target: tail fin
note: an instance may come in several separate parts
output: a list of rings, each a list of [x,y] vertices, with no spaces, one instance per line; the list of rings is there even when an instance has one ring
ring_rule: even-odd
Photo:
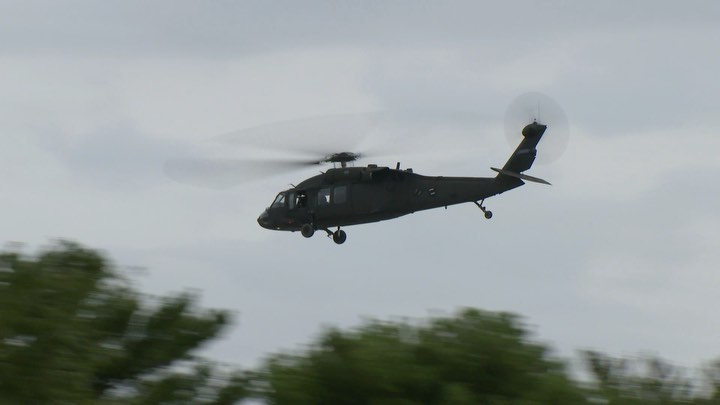
[[[504,180],[510,183],[517,183],[521,179],[546,184],[551,184],[544,180],[522,174],[522,172],[529,169],[532,165],[535,159],[537,151],[536,147],[543,135],[547,127],[544,125],[534,122],[523,128],[522,133],[524,138],[506,163],[502,169],[491,168],[499,173],[496,178],[499,180]],[[521,181],[516,186],[522,185]]]

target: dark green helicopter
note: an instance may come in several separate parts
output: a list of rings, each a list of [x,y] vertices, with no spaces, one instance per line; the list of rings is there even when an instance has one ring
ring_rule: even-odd
[[[527,181],[550,184],[544,180],[524,174],[535,162],[537,146],[550,124],[553,133],[543,141],[542,161],[550,161],[562,154],[569,133],[567,118],[562,108],[555,101],[541,93],[526,93],[514,99],[507,108],[505,118],[505,134],[514,145],[518,132],[522,132],[522,140],[503,167],[491,169],[498,173],[495,177],[458,177],[426,176],[414,173],[412,169],[401,169],[399,162],[394,168],[372,165],[352,168],[352,163],[366,155],[353,152],[335,152],[339,150],[366,149],[358,146],[371,134],[381,134],[381,149],[398,134],[404,131],[412,136],[399,142],[404,147],[416,144],[422,135],[411,126],[417,114],[410,114],[411,121],[402,121],[403,115],[383,114],[345,114],[271,123],[216,136],[207,146],[208,150],[195,157],[170,159],[164,166],[165,173],[172,179],[195,186],[223,189],[290,171],[332,162],[334,167],[281,192],[256,221],[265,229],[299,232],[308,239],[319,230],[323,231],[338,244],[344,243],[348,236],[341,227],[387,220],[423,210],[471,202],[477,205],[489,220],[493,214],[483,205],[485,199],[519,187]],[[451,114],[449,122],[486,122],[472,113],[468,116]],[[323,158],[317,158],[319,149],[324,149]],[[298,159],[298,152],[312,157]],[[272,151],[272,156],[260,157],[266,151]],[[239,151],[245,152],[245,159],[235,154]],[[277,153],[290,152],[292,157]]]
[[[338,166],[306,180],[294,187],[278,194],[272,204],[260,216],[257,221],[265,229],[299,232],[306,238],[312,237],[316,230],[323,230],[339,245],[347,240],[346,232],[340,228],[344,226],[383,221],[424,210],[463,203],[474,202],[489,220],[493,213],[483,205],[485,199],[523,185],[525,181],[550,184],[546,181],[522,173],[531,168],[536,156],[536,148],[548,126],[533,122],[522,129],[522,141],[502,168],[490,168],[499,174],[494,177],[435,177],[416,174],[410,169],[401,169],[399,163],[393,168],[370,165],[366,167],[349,167],[348,163],[360,158],[359,154],[345,152],[332,154],[314,164],[328,162]]]

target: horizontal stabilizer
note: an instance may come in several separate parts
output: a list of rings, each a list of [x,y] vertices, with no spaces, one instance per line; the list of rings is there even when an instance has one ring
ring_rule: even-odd
[[[550,185],[552,184],[545,180],[535,177],[523,174],[517,173],[512,171],[491,167],[492,170],[504,175],[528,181],[533,182]]]

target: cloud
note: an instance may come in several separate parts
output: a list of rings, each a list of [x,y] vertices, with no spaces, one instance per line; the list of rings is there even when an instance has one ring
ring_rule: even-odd
[[[290,1],[221,1],[205,4],[189,1],[157,1],[150,4],[138,0],[112,4],[87,1],[76,1],[61,5],[51,1],[30,1],[7,6],[0,20],[0,35],[14,40],[3,42],[0,51],[26,54],[30,52],[114,55],[228,57],[301,48],[324,47],[364,47],[398,49],[449,43],[475,44],[479,41],[493,41],[501,47],[509,41],[525,44],[525,49],[536,47],[548,39],[566,38],[591,31],[620,29],[626,27],[676,25],[714,25],[712,14],[718,7],[713,1],[703,1],[691,8],[673,4],[647,1],[624,6],[603,3],[555,6],[551,3],[526,1],[496,5],[467,1],[444,3],[421,2],[411,5],[398,2],[342,2],[312,1],[301,4]]]

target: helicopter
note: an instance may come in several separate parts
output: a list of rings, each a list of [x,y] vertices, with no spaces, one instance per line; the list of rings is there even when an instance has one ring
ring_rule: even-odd
[[[532,165],[535,160],[538,144],[548,127],[535,121],[522,128],[523,139],[502,168],[490,168],[498,174],[494,177],[434,177],[417,174],[411,169],[401,169],[399,162],[394,169],[371,164],[365,167],[352,167],[347,164],[361,158],[360,154],[349,152],[334,153],[315,163],[333,163],[336,167],[329,169],[323,173],[307,179],[290,189],[280,192],[269,207],[256,219],[261,227],[272,230],[299,232],[306,238],[312,237],[317,230],[324,231],[337,244],[343,244],[348,236],[341,227],[387,220],[424,210],[471,202],[477,205],[487,219],[492,218],[492,212],[483,205],[485,199],[522,186],[527,181],[550,185],[546,180],[524,174]]]
[[[167,161],[164,168],[167,176],[180,182],[201,187],[223,188],[296,169],[323,164],[333,164],[331,168],[278,193],[273,201],[256,220],[263,229],[298,232],[310,239],[318,231],[324,232],[337,244],[345,243],[348,235],[341,227],[384,221],[420,211],[466,203],[474,203],[488,220],[494,215],[484,204],[486,199],[521,186],[528,182],[550,185],[548,181],[525,174],[536,160],[537,146],[549,126],[553,127],[552,135],[543,142],[544,154],[538,157],[548,163],[548,155],[561,155],[567,140],[567,117],[558,103],[543,94],[533,92],[521,95],[509,104],[505,117],[505,130],[508,140],[514,145],[519,128],[523,138],[502,168],[490,167],[497,174],[493,177],[449,177],[420,175],[409,168],[401,169],[399,161],[394,168],[372,164],[356,168],[353,163],[368,156],[363,153],[347,151],[348,140],[363,139],[380,123],[381,129],[386,122],[384,116],[344,115],[281,122],[235,131],[215,138],[223,147],[223,152],[230,151],[229,146],[256,147],[278,151],[312,154],[312,159],[283,158],[275,155],[262,159],[219,158],[213,154],[212,158],[181,158]],[[339,141],[336,148],[325,147],[327,153],[317,154],[318,145],[329,139]],[[392,128],[391,134],[404,126]]]

